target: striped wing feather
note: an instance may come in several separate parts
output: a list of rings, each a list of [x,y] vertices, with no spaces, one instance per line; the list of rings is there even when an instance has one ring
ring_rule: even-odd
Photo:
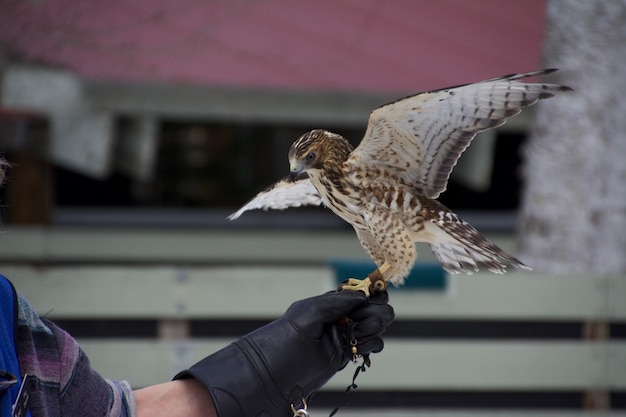
[[[551,97],[558,91],[571,90],[567,87],[554,84],[520,82],[519,79],[548,73],[554,70],[544,70],[511,75],[466,85],[418,94],[384,105],[371,113],[365,135],[361,143],[353,152],[348,162],[356,166],[375,167],[404,182],[419,187],[428,198],[437,198],[446,188],[448,179],[461,154],[469,145],[477,133],[503,124],[509,118],[520,113],[522,109],[535,103],[540,99]]]
[[[292,181],[287,177],[285,177],[257,195],[237,211],[227,217],[230,221],[238,218],[246,211],[257,209],[264,209],[262,210],[275,209],[282,210],[291,207],[297,207],[309,205],[321,205],[322,201],[317,191],[308,177]]]

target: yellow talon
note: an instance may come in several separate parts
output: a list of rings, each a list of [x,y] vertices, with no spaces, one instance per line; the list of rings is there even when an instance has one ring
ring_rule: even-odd
[[[368,298],[370,295],[370,287],[372,283],[369,277],[362,280],[355,278],[349,278],[346,284],[343,284],[341,287],[342,290],[358,291],[363,291]]]

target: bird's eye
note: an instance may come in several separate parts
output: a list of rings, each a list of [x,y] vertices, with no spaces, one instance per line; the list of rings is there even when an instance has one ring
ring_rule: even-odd
[[[313,161],[314,160],[316,156],[315,152],[310,152],[306,157],[306,161],[309,162]]]

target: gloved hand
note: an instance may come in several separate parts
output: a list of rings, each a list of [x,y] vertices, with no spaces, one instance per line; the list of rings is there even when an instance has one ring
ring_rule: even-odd
[[[382,334],[394,318],[393,308],[387,304],[388,296],[386,291],[380,292],[368,298],[360,291],[333,291],[322,295],[295,302],[282,317],[244,336],[240,339],[178,374],[175,379],[193,377],[203,384],[211,395],[219,417],[247,416],[266,417],[292,417],[291,405],[298,409],[338,371],[342,369],[353,358],[352,345],[355,341],[358,355],[380,352],[383,348]],[[345,316],[349,318],[349,325],[345,325]]]

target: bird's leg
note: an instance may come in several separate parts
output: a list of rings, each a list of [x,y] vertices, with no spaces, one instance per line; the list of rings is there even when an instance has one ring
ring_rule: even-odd
[[[382,274],[389,269],[390,265],[386,262],[379,268],[378,268],[368,275],[365,279],[349,278],[346,283],[340,286],[341,290],[363,291],[368,298],[371,293],[375,293],[380,291],[384,291],[387,287],[387,283]]]
[[[370,273],[368,276],[371,282],[370,289],[372,292],[376,292],[383,291],[387,289],[387,282],[384,277],[381,269],[377,269]],[[383,266],[388,265],[384,264]],[[385,270],[389,268],[387,267]]]

